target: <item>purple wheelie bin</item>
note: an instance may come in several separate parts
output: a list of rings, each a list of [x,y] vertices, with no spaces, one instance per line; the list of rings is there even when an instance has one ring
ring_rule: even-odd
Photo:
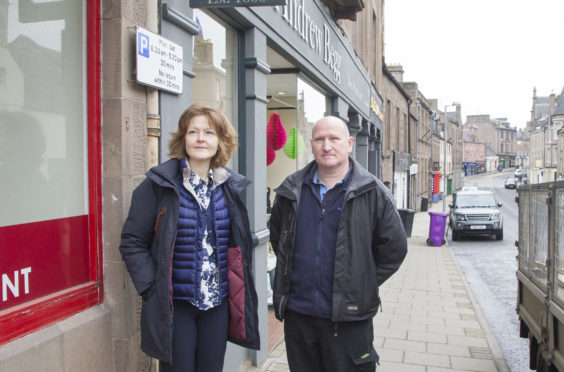
[[[427,212],[430,216],[430,220],[429,237],[427,240],[427,244],[430,246],[440,246],[445,243],[444,236],[446,223],[448,214],[439,212]]]

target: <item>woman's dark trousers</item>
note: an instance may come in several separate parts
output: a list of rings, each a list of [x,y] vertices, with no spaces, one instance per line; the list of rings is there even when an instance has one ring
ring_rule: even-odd
[[[227,300],[217,307],[204,311],[198,309],[188,302],[175,300],[174,305],[172,346],[173,350],[172,365],[160,361],[160,372],[222,372],[228,332],[228,304]]]

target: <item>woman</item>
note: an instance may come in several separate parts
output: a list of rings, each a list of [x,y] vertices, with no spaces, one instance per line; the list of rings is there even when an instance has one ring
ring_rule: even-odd
[[[149,170],[146,178],[133,192],[129,214],[122,231],[120,250],[136,289],[143,298],[141,317],[141,348],[147,354],[160,360],[161,371],[222,371],[227,340],[252,349],[259,349],[257,297],[249,268],[253,248],[247,211],[239,195],[250,182],[225,166],[237,145],[237,134],[228,119],[219,111],[194,103],[180,117],[177,132],[173,133],[169,144],[170,160]]]

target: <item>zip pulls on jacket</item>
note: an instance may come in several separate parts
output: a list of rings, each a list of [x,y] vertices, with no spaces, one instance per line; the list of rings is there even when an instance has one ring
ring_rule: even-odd
[[[160,224],[164,215],[166,214],[167,210],[166,206],[163,206],[160,212],[157,216],[154,228],[154,232],[155,232],[157,239],[158,237],[160,226]]]

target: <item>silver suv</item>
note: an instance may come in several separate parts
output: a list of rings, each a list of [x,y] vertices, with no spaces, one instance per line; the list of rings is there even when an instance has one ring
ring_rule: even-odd
[[[500,209],[502,205],[496,201],[492,191],[473,188],[468,188],[456,193],[453,198],[454,203],[449,205],[450,209],[450,226],[452,230],[452,241],[458,240],[464,235],[494,234],[497,240],[503,240],[503,216]]]

